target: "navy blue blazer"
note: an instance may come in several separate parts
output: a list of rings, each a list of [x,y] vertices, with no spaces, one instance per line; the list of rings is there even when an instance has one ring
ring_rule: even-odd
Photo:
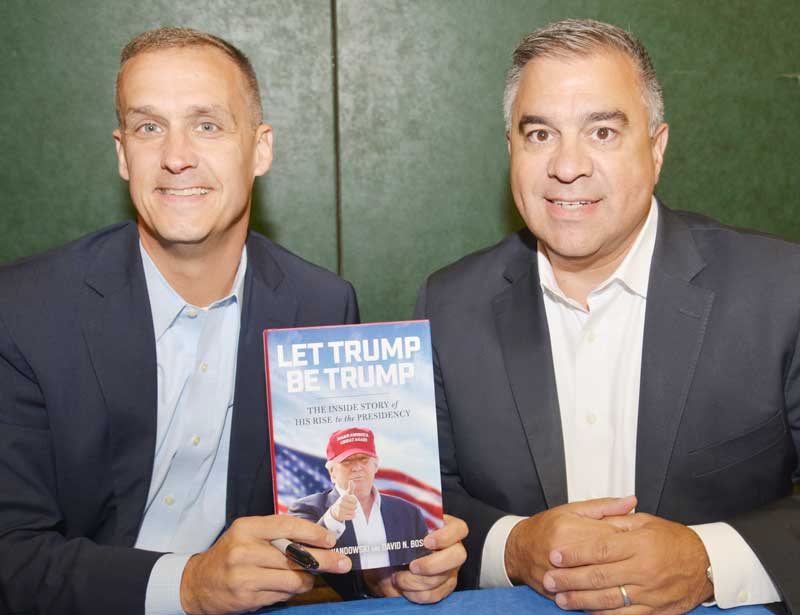
[[[132,549],[141,524],[152,471],[157,409],[156,354],[152,320],[135,224],[128,221],[100,231],[51,252],[0,267],[0,612],[142,614],[147,583],[152,566],[161,554]],[[353,323],[359,320],[354,288],[331,273],[297,257],[252,231],[247,238],[248,261],[239,339],[227,491],[227,525],[239,516],[273,513],[262,333],[265,328]]]
[[[424,538],[428,532],[421,510],[413,504],[395,496],[381,494],[380,513],[382,517],[388,543],[400,542]],[[334,488],[293,501],[289,509],[289,513],[316,523],[320,521],[325,512],[338,500],[339,494]],[[409,563],[414,559],[426,555],[428,551],[421,547],[393,549],[388,550],[390,565],[395,566]],[[356,546],[358,542],[352,521],[345,521],[345,530],[337,541],[335,548]],[[353,563],[353,569],[361,569],[360,554],[349,554]]]

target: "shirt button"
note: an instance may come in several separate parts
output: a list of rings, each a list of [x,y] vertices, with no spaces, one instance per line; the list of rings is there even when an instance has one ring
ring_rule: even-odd
[[[586,342],[590,344],[591,344],[596,340],[596,336],[594,332],[590,331],[586,336]]]
[[[172,506],[174,503],[174,499],[173,497],[168,495],[164,499],[164,503],[168,506]]]
[[[188,307],[186,311],[186,315],[190,318],[196,318],[198,314],[198,310],[192,307]]]
[[[201,362],[199,368],[201,372],[206,373],[208,369],[208,365],[204,362]]]
[[[195,434],[192,438],[191,442],[193,446],[198,446],[200,442],[200,437],[196,435]]]
[[[743,603],[747,601],[749,597],[748,592],[743,590],[739,592],[737,596],[737,600],[741,603]]]
[[[592,413],[593,414],[588,414],[586,417],[586,422],[591,425],[594,425],[597,421],[597,417],[596,415]]]

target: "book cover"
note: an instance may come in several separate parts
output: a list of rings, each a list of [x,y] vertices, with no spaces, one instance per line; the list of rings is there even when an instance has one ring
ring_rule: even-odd
[[[387,323],[265,330],[264,335],[275,509],[280,513],[293,514],[328,527],[338,538],[335,549],[351,557],[354,570],[402,565],[427,553],[422,544],[425,534],[442,525],[442,503],[429,321],[408,321]]]

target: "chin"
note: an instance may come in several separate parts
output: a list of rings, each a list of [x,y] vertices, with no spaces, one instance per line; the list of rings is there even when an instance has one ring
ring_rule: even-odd
[[[178,229],[166,229],[164,233],[158,233],[162,240],[167,243],[177,245],[181,244],[188,245],[195,245],[203,243],[209,237],[209,232],[204,229],[186,228]]]

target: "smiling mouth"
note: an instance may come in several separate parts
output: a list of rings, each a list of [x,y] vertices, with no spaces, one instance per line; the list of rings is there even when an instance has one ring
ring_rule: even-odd
[[[564,200],[545,198],[548,202],[557,206],[565,210],[576,210],[598,202],[600,200]]]
[[[193,187],[189,188],[178,189],[170,188],[156,188],[158,193],[171,196],[194,196],[205,195],[210,192],[210,188],[198,187]]]

